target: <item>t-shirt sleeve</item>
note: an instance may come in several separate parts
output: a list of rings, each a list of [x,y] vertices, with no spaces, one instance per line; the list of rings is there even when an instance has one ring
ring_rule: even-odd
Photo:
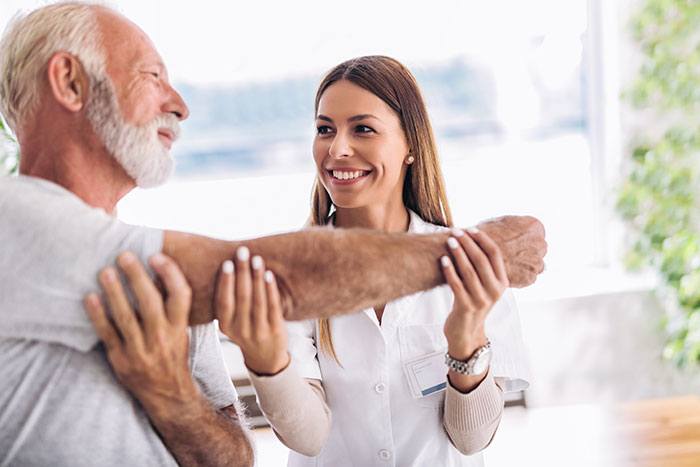
[[[55,184],[34,177],[19,176],[0,179],[0,333],[0,337],[20,338],[62,344],[81,351],[88,351],[97,343],[98,339],[84,311],[82,300],[87,293],[99,291],[97,276],[100,270],[113,262],[120,252],[131,250],[144,262],[152,255],[162,250],[163,234],[161,230],[128,225],[108,215],[102,210],[90,207],[72,193]]]
[[[221,347],[216,322],[191,327],[191,334],[192,341],[191,349],[195,350],[191,358],[191,370],[195,379],[203,393],[214,407],[217,410],[234,404],[238,397],[228,372]]]
[[[501,298],[494,306],[488,315],[485,323],[486,333],[492,345],[492,358],[490,371],[499,387],[506,393],[526,390],[530,386],[531,374],[529,360],[523,339],[518,307],[514,296],[511,290],[507,289]]]

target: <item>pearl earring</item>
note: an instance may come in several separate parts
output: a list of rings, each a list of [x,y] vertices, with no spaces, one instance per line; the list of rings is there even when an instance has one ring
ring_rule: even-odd
[[[409,156],[406,161],[409,165],[413,163],[415,159],[414,158],[413,156]]]

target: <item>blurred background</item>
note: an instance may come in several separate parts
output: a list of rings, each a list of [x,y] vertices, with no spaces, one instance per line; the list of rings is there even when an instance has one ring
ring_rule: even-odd
[[[173,82],[192,110],[174,151],[178,165],[174,179],[162,188],[134,191],[119,204],[118,216],[126,222],[195,232],[230,240],[300,229],[308,216],[314,169],[311,153],[314,92],[324,72],[345,59],[368,54],[387,54],[405,63],[414,73],[424,94],[437,138],[454,219],[460,227],[503,214],[531,214],[541,219],[548,230],[547,270],[534,286],[517,292],[533,376],[532,388],[510,401],[501,430],[487,453],[487,465],[548,465],[540,453],[530,461],[539,440],[549,437],[547,449],[573,442],[574,435],[551,430],[556,426],[578,427],[588,439],[606,419],[602,411],[648,400],[677,400],[700,391],[700,242],[698,235],[697,156],[700,142],[695,109],[700,101],[700,55],[696,28],[700,21],[700,3],[688,0],[493,0],[486,2],[435,0],[430,2],[357,0],[349,4],[263,0],[242,3],[207,0],[192,2],[121,0],[110,3],[143,28],[161,51]],[[231,375],[256,416],[255,402],[235,345],[224,341]],[[604,443],[575,444],[565,465],[605,465]],[[283,465],[287,454],[268,429],[255,431],[261,442],[260,465]],[[27,0],[3,0],[0,4],[0,30],[16,12],[47,3]],[[16,150],[8,133],[0,146],[0,166],[10,173],[16,165]],[[664,453],[657,465],[674,465]],[[700,421],[690,437],[700,439]],[[643,465],[620,460],[609,465]]]

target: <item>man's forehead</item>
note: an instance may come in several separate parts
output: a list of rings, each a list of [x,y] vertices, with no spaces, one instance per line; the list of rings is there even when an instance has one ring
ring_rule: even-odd
[[[97,7],[97,19],[102,34],[107,55],[112,58],[120,58],[130,63],[135,62],[147,62],[165,68],[161,58],[151,40],[145,32],[134,23],[119,13],[107,8]]]

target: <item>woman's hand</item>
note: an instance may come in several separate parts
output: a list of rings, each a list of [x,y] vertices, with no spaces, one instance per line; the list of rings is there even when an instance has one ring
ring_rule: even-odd
[[[249,262],[249,250],[245,247],[240,247],[237,252],[235,265],[230,261],[224,262],[218,282],[216,294],[216,315],[221,331],[231,339],[242,351],[246,366],[255,373],[261,375],[273,375],[280,372],[288,366],[290,359],[287,349],[288,340],[278,288],[272,271],[266,271],[262,257],[256,256]]]
[[[454,359],[467,360],[480,347],[487,343],[484,326],[486,317],[491,308],[499,299],[508,286],[508,279],[502,255],[497,245],[483,232],[474,229],[467,234],[460,230],[453,230],[453,237],[447,240],[453,260],[446,256],[441,259],[445,277],[454,294],[454,302],[453,309],[445,323],[444,332],[448,342],[448,352]]]

